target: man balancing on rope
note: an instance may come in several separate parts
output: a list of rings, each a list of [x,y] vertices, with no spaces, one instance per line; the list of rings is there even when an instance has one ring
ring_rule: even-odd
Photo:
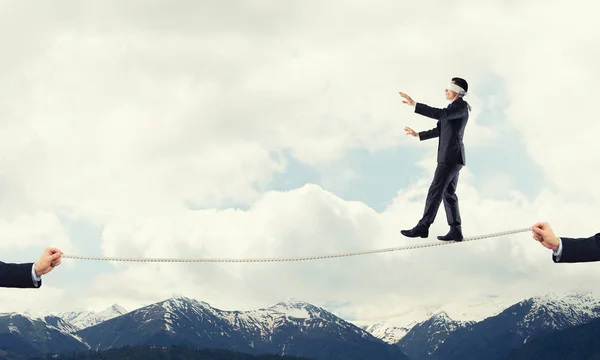
[[[446,100],[451,102],[445,109],[435,108],[416,102],[403,92],[398,93],[404,98],[403,102],[415,108],[415,113],[438,120],[435,128],[418,133],[409,127],[405,127],[406,134],[416,137],[422,141],[438,137],[437,165],[433,179],[428,192],[423,216],[415,227],[409,230],[401,230],[402,234],[408,237],[416,237],[427,238],[429,234],[429,227],[433,223],[440,205],[443,200],[450,231],[446,235],[436,237],[440,240],[449,241],[462,241],[463,239],[458,199],[456,194],[459,172],[466,164],[463,140],[464,130],[467,123],[471,106],[463,100],[468,88],[468,84],[463,78],[454,77],[445,90]]]

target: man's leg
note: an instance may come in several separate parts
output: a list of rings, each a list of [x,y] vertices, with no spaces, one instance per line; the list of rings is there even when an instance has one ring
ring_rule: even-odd
[[[461,218],[459,208],[458,197],[456,192],[459,176],[460,167],[450,182],[444,194],[443,199],[448,225],[451,227],[461,227]]]
[[[453,240],[458,241],[462,240],[462,235],[461,218],[459,208],[458,198],[456,192],[459,177],[459,173],[463,166],[458,164],[453,167],[452,171],[453,175],[443,195],[443,199],[448,225],[450,226],[450,230],[448,234],[444,236],[438,236],[438,240]]]
[[[447,188],[453,177],[453,166],[443,163],[438,163],[433,179],[428,192],[423,216],[419,222],[419,224],[428,227],[433,223],[435,219]]]
[[[424,211],[423,216],[419,221],[415,228],[408,230],[402,230],[401,233],[406,236],[411,237],[427,237],[429,227],[434,221],[442,201],[445,190],[454,174],[452,172],[454,166],[443,163],[438,163],[434,175],[432,182],[429,188]]]

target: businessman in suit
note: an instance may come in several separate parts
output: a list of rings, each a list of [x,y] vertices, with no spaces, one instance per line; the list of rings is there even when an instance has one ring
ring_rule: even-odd
[[[463,141],[464,130],[468,121],[471,106],[462,98],[467,94],[468,84],[463,78],[454,77],[446,88],[445,93],[446,99],[451,103],[445,108],[436,108],[416,102],[404,93],[400,92],[404,103],[415,108],[415,113],[438,120],[435,128],[418,133],[409,127],[405,127],[406,133],[417,138],[421,141],[438,138],[437,165],[433,179],[429,189],[423,215],[415,227],[409,230],[401,230],[402,234],[408,237],[416,237],[427,238],[429,234],[429,227],[434,221],[442,201],[443,201],[447,219],[450,230],[446,235],[436,237],[440,240],[447,241],[463,241],[461,218],[456,190],[460,171],[466,164],[465,151]]]
[[[564,263],[587,262],[600,261],[600,232],[588,238],[579,238],[557,237],[554,233],[550,225],[546,222],[539,222],[533,225],[532,230],[533,238],[541,243],[545,247],[553,251],[552,258],[555,263]]]
[[[0,287],[11,288],[39,288],[42,284],[41,276],[48,273],[61,264],[62,251],[56,248],[46,248],[36,263],[5,263],[0,260]]]

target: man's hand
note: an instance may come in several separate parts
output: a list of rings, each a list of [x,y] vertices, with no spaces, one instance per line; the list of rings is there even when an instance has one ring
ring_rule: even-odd
[[[540,242],[543,246],[554,251],[558,249],[559,244],[559,240],[548,223],[546,222],[538,222],[533,226],[532,231],[533,237],[536,241]]]
[[[46,274],[53,270],[54,267],[60,265],[63,252],[56,248],[46,248],[40,257],[40,259],[35,264],[34,268],[35,272],[38,277],[42,275]]]
[[[414,106],[416,103],[411,97],[406,94],[402,92],[399,92],[399,93],[402,97],[406,99],[407,100],[403,100],[402,102],[411,106]]]
[[[418,135],[418,133],[409,127],[405,127],[404,130],[406,131],[407,135],[413,135],[411,136],[417,137]]]

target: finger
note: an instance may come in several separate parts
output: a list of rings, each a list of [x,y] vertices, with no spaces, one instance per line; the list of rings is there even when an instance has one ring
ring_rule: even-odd
[[[61,253],[62,252],[58,249],[53,247],[50,247],[45,249],[44,253],[48,255],[52,255],[57,253]]]

